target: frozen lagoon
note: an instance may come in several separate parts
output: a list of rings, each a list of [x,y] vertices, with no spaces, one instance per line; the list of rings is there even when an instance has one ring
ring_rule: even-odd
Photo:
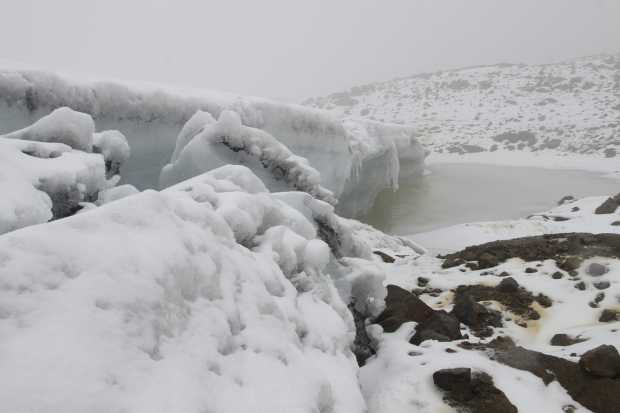
[[[406,235],[424,232],[461,223],[480,221],[515,219],[546,210],[555,205],[559,199],[566,195],[573,195],[577,197],[612,194],[620,191],[620,180],[603,176],[599,173],[573,170],[563,170],[523,167],[457,163],[441,163],[428,166],[430,173],[422,178],[401,182],[398,192],[387,190],[382,192],[374,206],[364,221],[383,231],[393,234]]]

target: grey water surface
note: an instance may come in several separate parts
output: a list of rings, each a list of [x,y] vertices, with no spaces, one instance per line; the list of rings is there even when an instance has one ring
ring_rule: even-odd
[[[596,173],[572,170],[560,170],[537,168],[453,163],[455,164],[435,164],[428,167],[430,174],[407,182],[401,182],[400,189],[396,192],[389,190],[382,192],[374,206],[364,221],[388,233],[403,235],[418,233],[466,222],[511,219],[525,217],[533,213],[545,211],[555,206],[560,198],[569,194],[577,197],[614,194],[620,192],[620,180],[604,177]]]

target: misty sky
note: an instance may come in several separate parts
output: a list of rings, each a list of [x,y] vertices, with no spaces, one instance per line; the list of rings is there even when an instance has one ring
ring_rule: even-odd
[[[91,75],[103,78],[135,80],[235,92],[295,101],[342,90],[354,85],[427,71],[463,66],[501,62],[545,63],[583,55],[620,51],[620,0],[287,0],[0,0],[2,19],[0,26],[0,59],[58,72]]]

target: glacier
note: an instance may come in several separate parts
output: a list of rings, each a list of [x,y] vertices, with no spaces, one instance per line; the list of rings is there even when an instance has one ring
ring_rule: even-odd
[[[7,133],[27,126],[53,110],[65,106],[77,111],[91,115],[98,130],[118,130],[126,137],[132,150],[132,157],[119,169],[124,181],[140,189],[158,188],[161,169],[180,155],[176,138],[184,128],[183,139],[194,137],[196,123],[204,122],[208,115],[216,120],[225,111],[233,111],[238,115],[243,127],[260,131],[266,141],[275,140],[298,158],[296,164],[304,163],[320,172],[320,185],[337,198],[336,209],[339,214],[352,217],[364,215],[372,205],[377,194],[385,188],[397,188],[398,180],[421,173],[427,152],[416,139],[414,128],[407,126],[386,124],[360,119],[342,120],[326,112],[296,105],[273,102],[266,99],[211,92],[184,92],[139,85],[128,86],[113,82],[83,82],[65,79],[57,75],[40,71],[0,69],[0,133]],[[201,119],[193,119],[194,125],[183,126],[199,111],[205,112]],[[226,154],[219,147],[220,161],[229,159],[231,154]],[[217,164],[205,168],[202,172],[221,165]],[[261,174],[260,167],[252,167],[255,172]],[[190,142],[181,142],[181,148]]]

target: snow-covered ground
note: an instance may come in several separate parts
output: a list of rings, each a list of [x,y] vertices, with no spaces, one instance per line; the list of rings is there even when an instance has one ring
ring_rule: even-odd
[[[528,155],[526,159],[537,159],[541,163],[545,157],[571,155],[586,162],[594,155],[596,159],[610,158],[618,170],[617,158],[620,154],[620,77],[620,55],[603,55],[581,58],[559,63],[543,65],[503,64],[459,69],[423,74],[355,87],[348,91],[333,94],[323,98],[308,99],[304,105],[330,110],[341,116],[415,125],[420,141],[434,153],[462,155],[466,158],[481,153],[478,158],[494,162],[496,156],[508,158],[495,152],[503,150],[509,152],[509,156],[522,151]]]
[[[526,262],[516,257],[489,269],[469,270],[462,266],[442,268],[443,260],[429,254],[418,257],[402,257],[383,249],[397,260],[393,263],[381,264],[386,275],[386,283],[400,286],[408,290],[417,289],[424,290],[419,297],[434,309],[452,310],[455,288],[464,285],[497,286],[508,274],[524,289],[535,294],[543,293],[553,301],[548,309],[534,303],[542,318],[521,324],[518,317],[500,303],[493,301],[483,303],[489,307],[503,312],[503,327],[495,329],[493,336],[479,341],[487,342],[496,336],[507,336],[523,347],[576,362],[581,354],[602,344],[610,344],[620,349],[619,319],[615,322],[602,322],[598,320],[604,308],[620,311],[620,258],[595,257],[582,260],[574,275],[569,275],[552,260]],[[416,323],[405,323],[397,332],[383,334],[378,330],[379,354],[360,370],[360,382],[368,403],[369,412],[443,412],[454,411],[443,401],[443,394],[433,384],[432,373],[445,368],[467,367],[490,374],[498,387],[521,412],[561,412],[565,406],[574,405],[576,412],[591,412],[575,401],[556,380],[547,385],[536,376],[493,360],[483,352],[461,348],[453,342],[426,341],[419,346],[408,343],[415,330]],[[614,213],[597,215],[592,212],[608,197],[590,197],[566,203],[528,219],[464,224],[414,236],[414,240],[436,251],[449,252],[490,241],[545,234],[579,232],[620,234],[620,206]],[[584,341],[565,346],[550,345],[551,337],[560,333],[579,338]],[[588,267],[594,263],[600,264],[606,269],[603,275],[592,275]],[[471,335],[469,341],[475,342],[480,340],[468,330],[462,331]],[[584,284],[583,289],[575,288],[580,281]],[[561,278],[551,276],[559,270]],[[566,220],[556,221],[555,216]],[[420,284],[420,278],[428,283]]]

